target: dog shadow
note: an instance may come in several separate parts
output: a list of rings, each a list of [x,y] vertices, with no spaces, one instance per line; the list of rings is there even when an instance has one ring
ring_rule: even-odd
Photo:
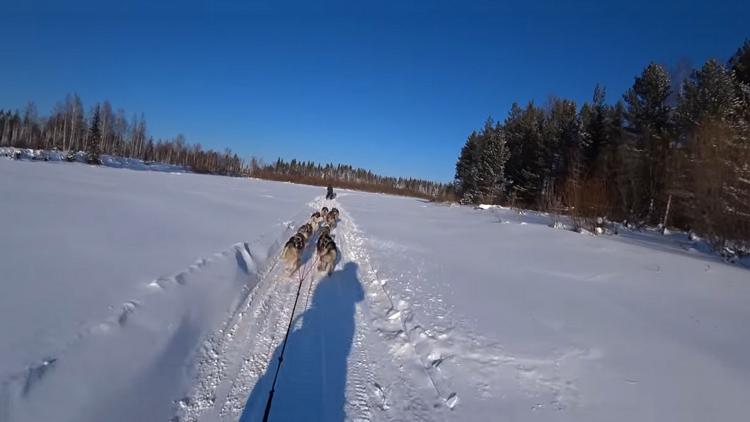
[[[269,417],[270,421],[343,421],[345,417],[345,398],[348,356],[351,350],[355,326],[354,316],[356,303],[364,299],[363,288],[357,276],[357,264],[349,262],[343,268],[320,280],[316,286],[309,309],[294,319],[279,373]],[[278,345],[265,373],[255,385],[246,403],[240,422],[261,421],[279,361],[282,344]],[[300,305],[305,302],[300,297]],[[278,336],[285,334],[281,331]]]

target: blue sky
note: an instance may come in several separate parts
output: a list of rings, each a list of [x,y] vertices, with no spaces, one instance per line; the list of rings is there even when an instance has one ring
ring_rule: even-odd
[[[4,1],[0,36],[0,108],[21,108],[32,99],[44,115],[69,92],[78,92],[86,107],[107,98],[114,107],[145,114],[151,136],[170,137],[180,133],[206,147],[229,147],[244,156],[254,154],[269,161],[279,157],[350,163],[387,174],[451,181],[457,155],[467,135],[489,116],[502,121],[513,101],[544,103],[552,94],[585,102],[597,82],[607,86],[609,102],[618,99],[645,65],[652,60],[672,67],[685,60],[697,67],[710,56],[725,60],[750,36],[750,1],[652,1],[604,2],[598,1],[520,2],[456,1],[238,2],[206,1],[151,4],[91,2]]]

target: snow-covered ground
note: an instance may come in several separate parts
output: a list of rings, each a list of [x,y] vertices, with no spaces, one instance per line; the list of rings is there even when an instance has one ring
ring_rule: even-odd
[[[750,271],[695,249],[679,238],[626,231],[617,236],[592,236],[548,228],[546,216],[497,208],[484,210],[427,203],[417,199],[344,191],[333,202],[320,199],[320,188],[224,177],[142,172],[63,163],[18,162],[0,159],[0,275],[0,420],[98,421],[105,420],[255,421],[262,417],[288,322],[293,319],[269,420],[473,420],[668,421],[745,420],[750,396]],[[301,292],[296,312],[292,315],[300,275],[289,276],[277,259],[280,246],[313,210],[325,205],[341,209],[341,220],[333,232],[342,254],[331,278],[315,272],[313,248],[306,249]]]
[[[688,421],[745,419],[750,398],[750,297],[750,271],[651,234],[626,231],[617,236],[592,236],[548,228],[548,220],[537,214],[520,215],[508,209],[486,210],[440,206],[409,199],[355,193],[339,198],[363,235],[363,250],[401,312],[403,327],[393,324],[391,332],[403,329],[409,336],[397,336],[387,347],[398,352],[394,358],[433,368],[442,399],[455,391],[460,403],[444,419],[497,420]],[[395,399],[391,405],[406,412],[414,405]],[[405,390],[406,382],[389,385],[394,391]],[[410,376],[419,386],[418,369]],[[436,400],[428,402],[423,411],[428,413]]]
[[[215,329],[251,289],[269,254],[275,254],[276,242],[317,190],[302,186],[226,177],[134,171],[60,162],[0,161],[0,339],[0,420],[61,420],[108,420],[101,415],[117,409],[122,420],[167,420],[181,387],[192,381],[183,369],[201,338]]]

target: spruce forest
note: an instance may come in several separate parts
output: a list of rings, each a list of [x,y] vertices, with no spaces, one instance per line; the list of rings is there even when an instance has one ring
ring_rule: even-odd
[[[683,80],[672,77],[663,66],[651,62],[635,79],[631,88],[615,103],[607,103],[605,87],[596,86],[591,100],[580,107],[572,100],[552,97],[543,107],[530,102],[523,106],[514,103],[504,121],[495,123],[489,118],[482,128],[470,134],[460,153],[455,172],[456,193],[463,203],[487,203],[508,205],[570,215],[585,228],[603,220],[623,222],[633,226],[656,225],[690,230],[706,238],[717,247],[745,245],[750,241],[750,42],[746,41],[726,64],[710,59]]]

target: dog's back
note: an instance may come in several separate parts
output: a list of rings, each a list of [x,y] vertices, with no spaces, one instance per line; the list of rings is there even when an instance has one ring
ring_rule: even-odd
[[[338,255],[338,250],[336,244],[330,236],[326,236],[323,246],[319,242],[318,257],[319,261],[318,270],[327,272],[330,276],[334,269]]]
[[[319,255],[323,253],[325,251],[328,244],[333,242],[333,238],[327,233],[320,235],[317,242],[316,249]]]
[[[297,233],[291,237],[286,243],[283,250],[282,255],[282,259],[290,265],[294,264],[295,268],[299,266],[299,262],[301,258],[301,253],[304,248],[305,239],[301,234]]]
[[[302,235],[304,238],[305,242],[309,239],[313,232],[314,231],[312,225],[309,223],[305,223],[299,228],[297,233]]]
[[[312,217],[308,220],[307,224],[309,224],[311,226],[312,230],[312,232],[315,232],[319,227],[321,223],[322,218],[318,218]]]

